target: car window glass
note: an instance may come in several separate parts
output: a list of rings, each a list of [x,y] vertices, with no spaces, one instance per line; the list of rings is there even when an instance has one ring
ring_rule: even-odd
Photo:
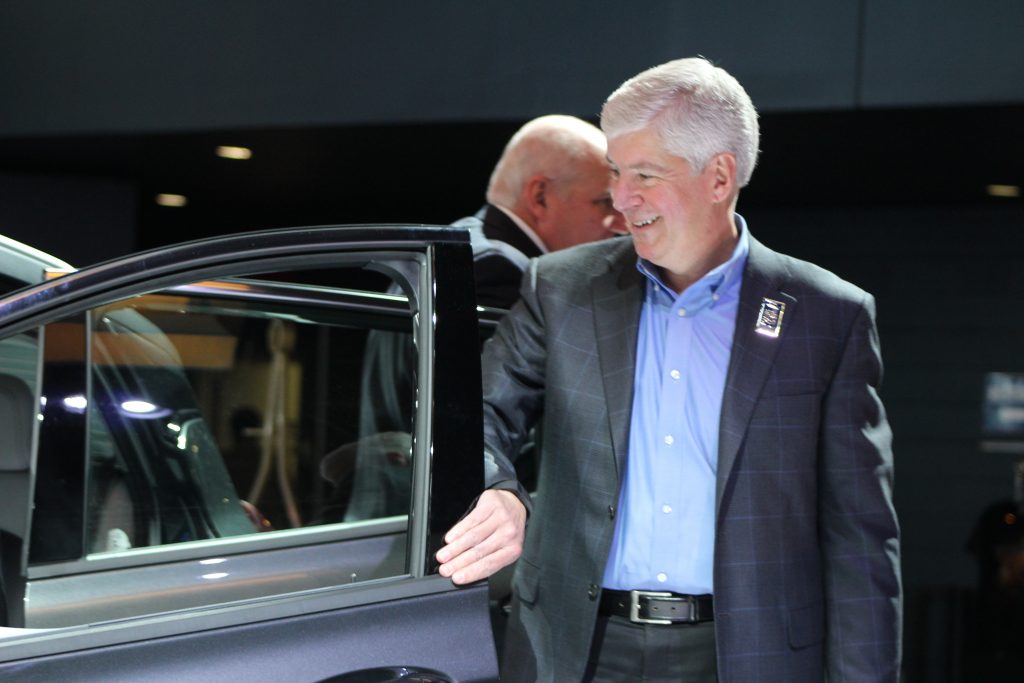
[[[355,272],[343,284],[365,284],[364,290],[311,283],[285,274],[201,283],[125,299],[47,325],[30,564],[35,566],[93,555],[196,541],[278,532],[407,514],[409,503],[412,419],[417,367],[413,311],[390,279],[360,268],[334,269],[335,273]],[[38,345],[34,332],[2,340],[4,372],[23,378],[32,395],[37,371]],[[403,363],[383,365],[383,347],[391,349]],[[391,558],[388,566],[404,572],[404,560]],[[379,417],[389,411],[401,417],[388,423]],[[325,282],[324,270],[313,275]]]
[[[375,313],[346,306],[321,287],[314,300],[296,300],[300,290],[282,288],[278,282],[210,283],[132,298],[90,312],[90,373],[86,548],[93,553],[267,532],[406,514],[409,506],[412,418],[416,365],[411,311],[394,295]]]

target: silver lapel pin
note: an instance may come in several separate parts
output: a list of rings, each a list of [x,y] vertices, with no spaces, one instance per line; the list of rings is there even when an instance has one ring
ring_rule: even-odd
[[[782,322],[785,309],[785,303],[765,297],[763,298],[755,327],[755,331],[760,334],[771,337],[778,337],[781,331]]]

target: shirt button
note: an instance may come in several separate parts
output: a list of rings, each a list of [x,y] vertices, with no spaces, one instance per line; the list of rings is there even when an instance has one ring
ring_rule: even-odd
[[[670,505],[666,504],[662,506],[662,512],[668,514],[672,512],[672,508]]]
[[[598,586],[595,584],[590,584],[588,591],[588,596],[592,601],[598,596],[599,590]]]
[[[672,369],[669,373],[672,379],[677,380],[679,380],[681,376],[681,372],[676,369]]]
[[[714,293],[711,298],[712,298],[713,301],[717,301],[720,299],[720,295],[718,293]]]
[[[672,445],[674,443],[674,439],[672,435],[666,435],[664,438],[664,443],[668,445]]]
[[[687,313],[687,312],[685,308],[679,308],[676,314],[680,317],[685,317]]]
[[[667,574],[663,573],[659,573],[656,578],[659,582],[663,583],[667,581]]]

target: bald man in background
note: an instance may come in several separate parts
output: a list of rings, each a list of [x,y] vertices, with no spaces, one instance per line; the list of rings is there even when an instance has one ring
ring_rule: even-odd
[[[486,194],[487,204],[474,215],[457,221],[453,225],[470,229],[473,242],[478,304],[507,308],[517,300],[520,280],[529,258],[583,243],[595,241],[626,232],[622,216],[613,208],[609,188],[609,166],[607,161],[605,136],[598,128],[583,120],[568,115],[547,115],[529,121],[511,137],[492,173]]]

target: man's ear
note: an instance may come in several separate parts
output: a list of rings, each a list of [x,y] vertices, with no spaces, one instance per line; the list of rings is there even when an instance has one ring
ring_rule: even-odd
[[[711,189],[713,201],[717,202],[729,201],[738,189],[736,185],[736,163],[735,156],[730,153],[720,153],[712,158],[709,163],[711,173]]]
[[[524,187],[524,197],[526,205],[531,214],[538,217],[542,216],[546,213],[548,206],[548,193],[550,189],[550,180],[545,176],[541,174],[537,174],[528,179]]]

